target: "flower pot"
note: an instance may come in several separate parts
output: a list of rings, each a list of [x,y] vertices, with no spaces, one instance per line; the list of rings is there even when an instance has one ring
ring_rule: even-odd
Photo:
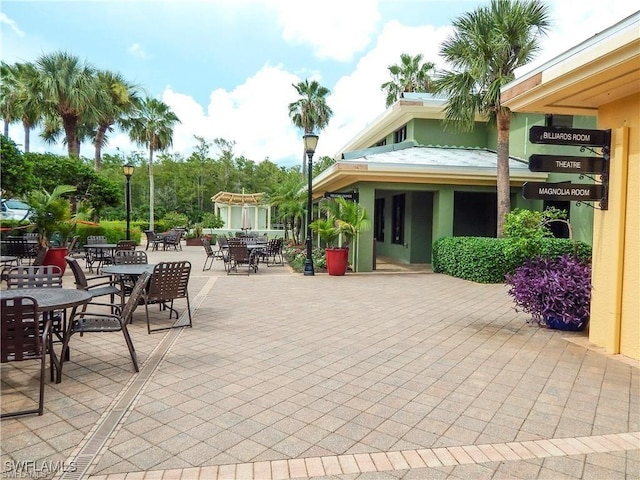
[[[565,331],[583,331],[588,323],[588,319],[583,320],[579,323],[575,323],[571,322],[566,324],[561,318],[551,316],[545,316],[544,321],[548,328]]]
[[[202,246],[202,242],[201,238],[187,238],[185,241],[186,246]]]
[[[60,267],[62,272],[64,273],[66,269],[66,264],[65,257],[68,253],[68,247],[50,247],[46,253],[43,261],[43,265],[54,265]]]
[[[327,271],[329,275],[340,276],[345,275],[347,269],[348,263],[348,249],[344,248],[326,248],[325,251],[326,257]]]

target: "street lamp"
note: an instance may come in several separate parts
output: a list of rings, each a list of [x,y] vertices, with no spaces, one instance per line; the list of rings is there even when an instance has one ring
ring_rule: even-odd
[[[308,174],[307,210],[307,230],[306,245],[307,249],[306,258],[304,266],[304,276],[314,276],[314,269],[312,255],[312,238],[310,225],[312,221],[312,177],[313,155],[315,152],[319,136],[313,133],[306,133],[303,137],[305,150],[308,158],[308,166],[307,170]]]
[[[134,166],[130,164],[123,165],[123,172],[126,178],[126,192],[125,196],[126,210],[126,240],[130,240],[130,222],[131,202],[131,198],[130,179],[133,174],[134,170]]]

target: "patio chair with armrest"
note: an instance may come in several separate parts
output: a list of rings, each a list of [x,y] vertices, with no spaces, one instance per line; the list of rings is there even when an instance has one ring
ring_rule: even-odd
[[[145,248],[145,252],[151,245],[153,251],[158,250],[158,245],[163,245],[164,241],[164,237],[157,235],[153,230],[145,230],[146,239],[147,243]]]
[[[267,267],[274,266],[284,266],[284,259],[282,253],[282,238],[275,238],[268,241],[266,247],[260,253],[260,257],[265,260]]]
[[[216,253],[211,246],[209,239],[203,238],[201,241],[203,245],[206,255],[205,261],[203,267],[203,271],[211,269],[214,261],[216,257]],[[208,264],[208,269],[207,267]]]
[[[46,320],[42,329],[40,325],[37,301],[32,297],[23,296],[11,298],[0,298],[0,315],[1,319],[0,336],[0,362],[4,363],[36,360],[40,362],[39,386],[38,408],[28,409],[4,413],[0,414],[0,418],[6,418],[34,414],[43,415],[44,399],[44,383],[47,349],[51,347],[49,333],[51,329],[51,320]],[[9,403],[6,396],[3,400],[3,405]]]
[[[182,250],[181,241],[182,236],[182,232],[178,230],[172,230],[165,234],[164,237],[163,249],[166,250],[172,247],[175,250]]]
[[[111,307],[112,314],[117,308],[122,308],[124,303],[124,299],[121,291],[118,287],[116,282],[110,275],[104,274],[91,277],[86,276],[79,263],[75,258],[68,256],[64,258],[74,274],[76,288],[87,291],[92,295],[92,303],[97,304],[94,300],[98,297],[109,296],[110,301],[102,304]],[[120,296],[120,307],[115,304],[115,295]],[[86,305],[84,305],[82,310],[86,310]]]
[[[116,332],[120,331],[123,335],[128,348],[135,371],[139,373],[139,368],[135,348],[127,328],[127,323],[131,323],[131,318],[135,310],[139,304],[144,291],[150,279],[150,274],[145,271],[138,279],[127,302],[124,306],[120,313],[110,313],[112,314],[94,312],[85,310],[77,314],[71,321],[67,332],[65,336],[65,341],[63,345],[62,358],[64,358],[69,346],[69,341],[74,334]],[[60,369],[62,370],[63,361],[61,361]],[[89,303],[89,307],[96,304]]]
[[[188,326],[192,328],[192,322],[188,289],[188,285],[191,268],[191,263],[187,261],[176,261],[174,262],[161,262],[155,266],[147,289],[143,296],[144,301],[148,332],[164,330],[175,328],[180,328],[188,325],[175,325],[151,329],[149,311],[149,305],[156,304],[160,305],[161,310],[169,309],[169,320],[174,312],[179,319],[178,311],[174,308],[174,301],[180,299],[185,299],[186,303],[189,321]]]
[[[228,253],[229,257],[229,262],[227,270],[227,274],[231,274],[231,272],[239,273],[238,267],[243,266],[247,266],[247,274],[248,276],[252,270],[255,274],[257,270],[257,257],[247,248],[247,244],[243,241],[240,241],[236,239],[229,239]]]

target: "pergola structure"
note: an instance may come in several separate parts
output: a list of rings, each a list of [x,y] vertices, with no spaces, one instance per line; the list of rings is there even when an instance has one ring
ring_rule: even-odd
[[[225,229],[234,230],[246,229],[242,220],[242,212],[243,208],[248,209],[248,218],[252,230],[269,230],[271,223],[271,210],[270,205],[263,203],[264,193],[237,193],[220,191],[210,199],[214,202],[214,212],[222,218],[225,223]]]

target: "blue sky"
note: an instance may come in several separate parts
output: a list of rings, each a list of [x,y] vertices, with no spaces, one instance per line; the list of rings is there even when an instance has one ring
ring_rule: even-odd
[[[426,60],[445,66],[437,54],[441,42],[451,33],[450,21],[486,1],[429,0],[325,0],[319,3],[302,0],[206,0],[56,1],[2,0],[0,7],[0,58],[8,63],[34,61],[41,55],[64,49],[99,68],[116,71],[144,88],[146,94],[168,103],[181,120],[174,133],[174,145],[170,151],[187,156],[196,144],[195,134],[210,141],[219,137],[235,142],[235,152],[257,162],[267,159],[285,167],[301,162],[301,132],[291,125],[286,106],[297,99],[292,84],[311,77],[332,91],[327,101],[335,113],[327,129],[321,133],[317,154],[331,156],[384,111],[384,95],[379,86],[388,79],[387,66],[398,62],[401,53],[423,54]],[[554,26],[532,68],[575,45],[636,11],[629,0],[549,0]],[[125,133],[113,133],[106,153],[140,151],[144,148],[129,143]],[[43,146],[32,133],[32,150],[66,154],[64,147]],[[9,133],[19,145],[23,139],[20,125],[13,125]],[[92,157],[91,145],[83,145],[81,155]]]

